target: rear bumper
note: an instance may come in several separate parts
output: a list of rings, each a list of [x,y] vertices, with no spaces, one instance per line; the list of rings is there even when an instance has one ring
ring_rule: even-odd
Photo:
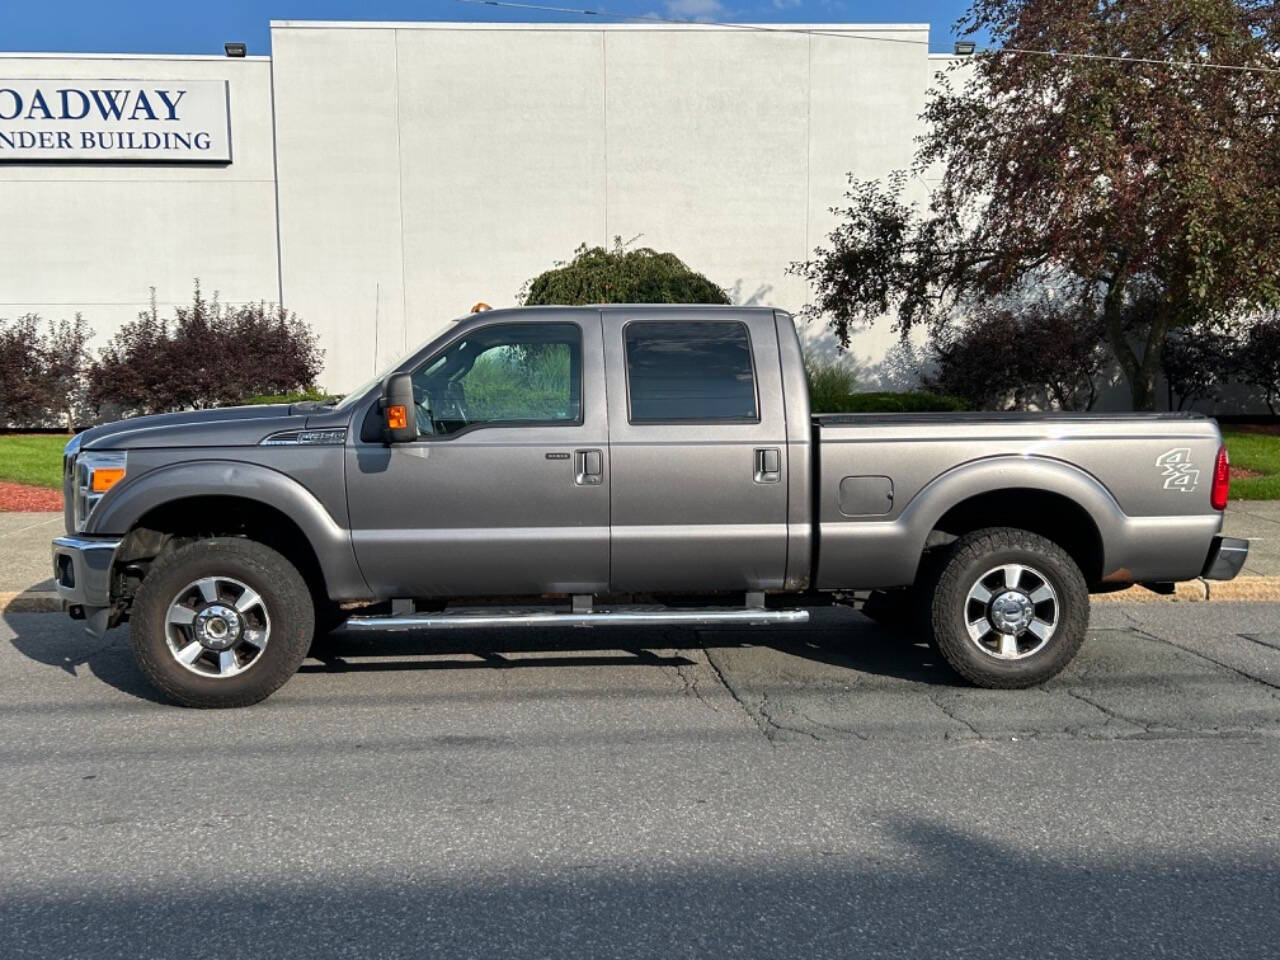
[[[1249,541],[1232,537],[1215,536],[1201,574],[1204,579],[1215,580],[1230,580],[1237,576],[1247,560],[1249,545]]]
[[[113,561],[121,539],[66,536],[54,539],[52,543],[52,560],[54,580],[57,592],[67,608],[79,607],[76,612],[92,623],[96,612],[108,609],[111,603],[110,584]]]

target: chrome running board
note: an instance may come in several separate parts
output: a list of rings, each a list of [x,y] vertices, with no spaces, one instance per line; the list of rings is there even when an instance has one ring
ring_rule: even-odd
[[[774,610],[747,608],[654,609],[620,607],[582,612],[549,612],[543,609],[489,611],[484,608],[465,608],[450,612],[373,616],[352,616],[345,623],[345,629],[358,632],[513,627],[678,626],[738,625],[749,626],[806,623],[809,619],[809,610]]]

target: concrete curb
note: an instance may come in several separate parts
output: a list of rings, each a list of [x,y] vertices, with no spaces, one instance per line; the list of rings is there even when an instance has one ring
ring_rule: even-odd
[[[48,591],[25,591],[21,592],[0,592],[0,613],[63,613],[63,602],[56,592]]]
[[[1091,599],[1095,603],[1213,602],[1280,602],[1280,576],[1242,576],[1230,581],[1210,581],[1199,579],[1176,584],[1173,595],[1161,595],[1139,586],[1107,594],[1096,595]]]

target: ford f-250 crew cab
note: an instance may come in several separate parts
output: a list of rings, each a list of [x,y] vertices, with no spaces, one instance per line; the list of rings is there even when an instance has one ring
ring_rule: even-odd
[[[498,310],[470,316],[340,402],[207,410],[145,417],[100,426],[74,437],[65,453],[66,535],[53,541],[54,578],[70,612],[96,634],[128,619],[132,649],[143,672],[170,699],[189,706],[243,706],[266,698],[295,672],[317,635],[344,623],[347,630],[634,624],[769,624],[804,621],[812,605],[854,601],[854,590],[905,591],[946,659],[967,680],[988,687],[1024,687],[1052,677],[1070,661],[1085,637],[1091,591],[1237,574],[1248,544],[1219,536],[1228,483],[1227,457],[1214,421],[1187,415],[811,415],[801,350],[791,316],[767,308],[603,306]]]

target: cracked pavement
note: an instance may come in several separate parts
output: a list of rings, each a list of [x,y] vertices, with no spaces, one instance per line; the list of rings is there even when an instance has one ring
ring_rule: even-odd
[[[1099,605],[1081,655],[1061,677],[1037,690],[988,692],[960,685],[925,644],[842,609],[819,610],[812,624],[781,629],[570,631],[343,638],[266,703],[241,711],[191,712],[153,702],[117,630],[95,643],[60,616],[9,613],[0,624],[0,933],[6,957],[516,957],[1181,956],[1273,956],[1280,919],[1280,606],[1261,604]]]
[[[1089,638],[1080,655],[1061,676],[1040,688],[1017,691],[983,691],[960,685],[926,643],[888,631],[844,610],[821,610],[809,627],[773,631],[773,641],[765,646],[745,631],[702,631],[704,650],[716,678],[772,742],[792,737],[897,741],[1056,738],[1099,739],[1169,737],[1277,736],[1280,732],[1280,622],[1276,605],[1160,605],[1103,605],[1094,609]]]

